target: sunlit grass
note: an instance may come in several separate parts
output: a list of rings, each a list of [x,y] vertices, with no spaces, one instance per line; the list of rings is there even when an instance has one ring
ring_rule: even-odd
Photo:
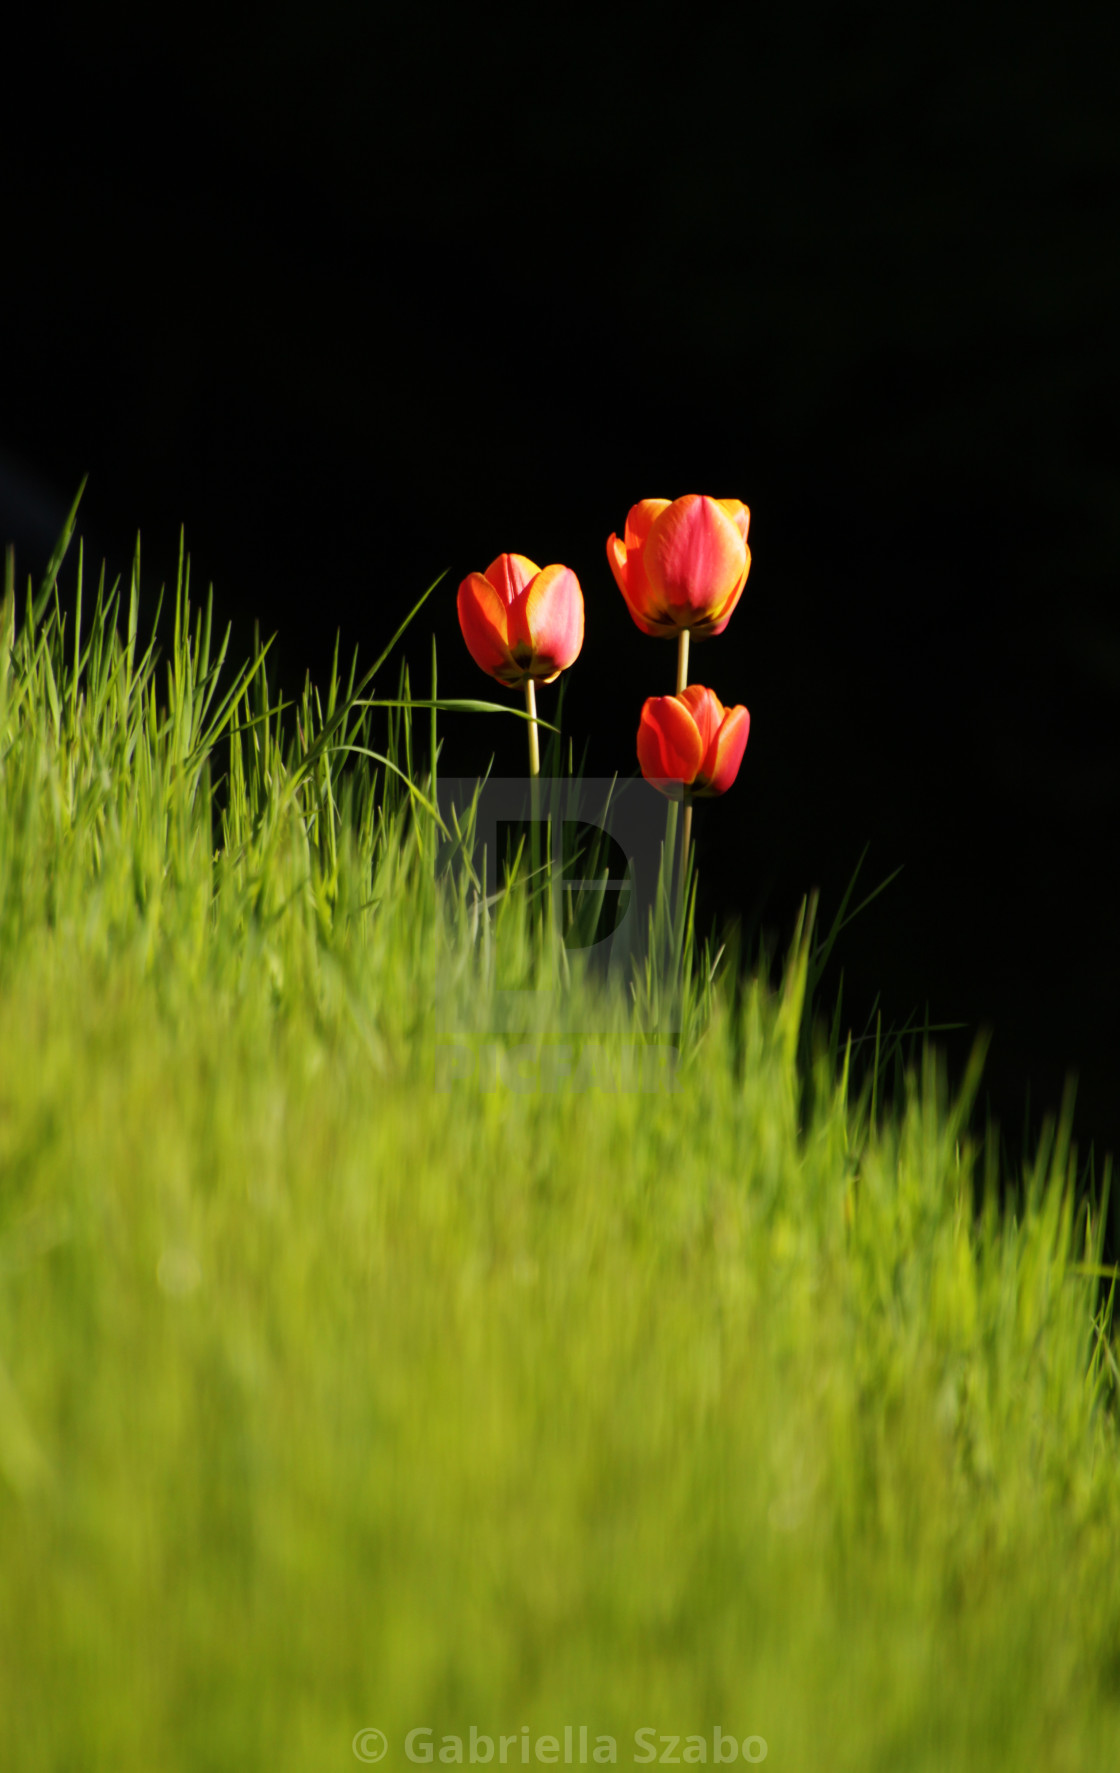
[[[279,709],[261,655],[233,672],[180,584],[167,663],[142,638],[136,592],[64,620],[51,576],[32,609],[6,585],[0,665],[0,1765],[5,1769],[313,1769],[354,1766],[354,1734],[380,1726],[400,1767],[405,1732],[516,1734],[614,1736],[620,1763],[635,1762],[634,1732],[766,1738],[769,1765],[797,1770],[1097,1768],[1120,1764],[1120,1492],[1111,1293],[1100,1271],[1102,1211],[1080,1196],[1067,1122],[1049,1125],[1027,1174],[1009,1179],[968,1127],[968,1098],[953,1103],[930,1050],[885,1107],[881,1066],[852,1079],[839,1026],[813,1044],[804,1012],[823,952],[803,930],[777,990],[695,957],[677,1091],[435,1088],[437,973],[459,981],[463,1025],[482,1024],[498,946],[523,977],[548,964],[522,878],[483,897],[464,848],[433,814],[438,696],[386,711],[357,674]],[[629,994],[596,1009],[618,1035],[657,1026],[657,957]],[[553,1032],[576,1027],[592,984],[575,970]]]

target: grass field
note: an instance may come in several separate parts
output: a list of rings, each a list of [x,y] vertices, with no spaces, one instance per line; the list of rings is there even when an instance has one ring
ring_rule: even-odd
[[[134,595],[86,597],[78,641],[71,556],[63,621],[51,578],[32,602],[7,585],[0,656],[0,1765],[7,1773],[344,1769],[376,1754],[403,1768],[407,1733],[469,1759],[472,1727],[512,1764],[614,1750],[619,1762],[762,1758],[793,1773],[1120,1766],[1120,1382],[1100,1224],[1063,1124],[1048,1126],[1026,1174],[1004,1177],[927,1050],[887,1105],[873,1064],[855,1077],[839,1045],[803,1034],[814,939],[803,929],[777,989],[693,957],[676,1089],[436,1087],[436,975],[455,978],[465,1026],[484,1026],[497,949],[526,978],[549,963],[523,876],[481,904],[463,847],[440,836],[431,807],[434,709],[369,709],[353,679],[284,712],[270,704],[263,659],[217,677],[218,648],[179,588],[168,660],[147,650]],[[656,1023],[656,968],[630,998],[570,968],[550,1033],[584,1028],[591,1003],[617,1040]]]

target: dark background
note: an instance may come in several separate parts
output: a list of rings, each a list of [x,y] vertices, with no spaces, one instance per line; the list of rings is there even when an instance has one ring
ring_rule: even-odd
[[[254,619],[276,631],[284,684],[325,676],[336,630],[368,658],[433,576],[448,571],[408,650],[419,669],[435,626],[446,693],[488,693],[456,630],[454,587],[505,548],[574,567],[587,599],[587,648],[568,678],[565,724],[594,773],[628,772],[642,697],[672,689],[674,649],[638,634],[609,575],[603,545],[635,499],[701,490],[749,502],[754,565],[728,633],[694,652],[692,676],[752,710],[752,735],[738,785],[699,814],[704,919],[735,913],[784,942],[804,891],[818,885],[828,919],[866,842],[868,887],[901,863],[902,876],[842,937],[826,996],[845,967],[845,1002],[858,1031],[878,991],[886,1017],[965,1021],[945,1043],[958,1072],[978,1024],[995,1028],[986,1087],[1009,1136],[1059,1099],[1067,1070],[1079,1073],[1078,1138],[1120,1149],[1119,944],[1111,841],[1120,803],[1120,348],[1120,148],[1114,100],[1120,33],[1105,7],[806,5],[697,12],[655,2],[615,17],[597,9],[309,7],[285,1],[256,9],[106,7],[73,12],[8,63],[0,120],[0,523],[29,571],[41,563],[83,471],[86,546],[122,568],[141,528],[147,587],[171,576],[182,523],[195,570],[247,649]],[[462,718],[445,722],[447,767],[521,769],[521,730]]]

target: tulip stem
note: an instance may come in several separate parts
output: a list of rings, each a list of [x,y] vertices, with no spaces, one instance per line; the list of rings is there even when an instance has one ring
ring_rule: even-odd
[[[691,824],[691,805],[686,790],[682,794],[684,810],[679,861],[678,914],[683,923],[683,909],[689,839]],[[687,628],[680,628],[678,636],[678,651],[676,692],[679,696],[687,685],[688,675],[690,632]],[[677,802],[671,801],[668,810],[666,839],[667,857],[667,868],[671,870],[677,823]]]
[[[690,631],[686,628],[681,628],[678,637],[678,661],[676,693],[680,695],[687,685],[688,677],[689,649]]]
[[[527,678],[525,684],[526,705],[529,718],[528,726],[530,785],[530,905],[543,904],[541,878],[540,773],[539,733],[534,679]]]
[[[539,731],[537,716],[534,679],[528,678],[525,684],[526,705],[529,718],[529,759],[530,775],[535,779],[540,773]]]

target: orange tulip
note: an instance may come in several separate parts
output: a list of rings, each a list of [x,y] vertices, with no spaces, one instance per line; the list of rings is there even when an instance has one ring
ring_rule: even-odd
[[[584,604],[578,580],[572,570],[557,564],[540,569],[523,555],[504,553],[491,563],[484,574],[473,571],[459,586],[457,605],[462,633],[473,659],[484,671],[512,688],[531,682],[550,682],[573,663],[580,651],[584,634]]]
[[[628,514],[623,541],[612,533],[607,544],[608,561],[635,623],[646,634],[673,638],[686,628],[698,640],[722,633],[744,589],[750,563],[748,543],[749,509],[739,500],[687,495],[676,500],[646,499],[633,506]]]
[[[748,709],[740,705],[727,710],[712,690],[693,684],[678,695],[647,698],[642,710],[637,738],[637,754],[643,776],[670,798],[678,799],[687,788],[691,797],[711,797],[724,793],[736,779],[747,742],[750,720]]]

